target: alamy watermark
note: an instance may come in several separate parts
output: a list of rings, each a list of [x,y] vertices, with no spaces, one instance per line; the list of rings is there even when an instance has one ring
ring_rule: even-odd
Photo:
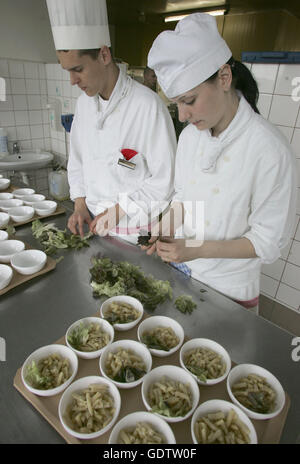
[[[292,351],[291,356],[293,361],[298,362],[300,361],[300,337],[294,337],[291,344],[296,347],[292,349]]]
[[[294,77],[292,80],[292,86],[294,87],[292,91],[292,97],[293,101],[298,102],[300,101],[300,77]]]
[[[6,101],[6,86],[5,79],[0,77],[0,101]]]
[[[117,234],[124,235],[138,236],[141,231],[146,231],[156,235],[158,234],[158,217],[162,216],[160,222],[162,225],[162,235],[165,237],[172,236],[175,231],[173,229],[173,223],[177,224],[176,231],[176,237],[186,238],[186,247],[199,246],[203,243],[204,237],[204,201],[198,201],[194,200],[178,202],[182,207],[174,207],[165,201],[152,201],[148,203],[141,201],[131,201],[126,193],[120,193],[117,202],[127,214],[121,219],[120,223],[116,228]],[[113,207],[116,203],[107,201],[103,207],[104,211],[109,210],[114,217],[110,217],[111,222],[117,224],[117,212]],[[168,213],[171,208],[173,211],[172,219]]]
[[[0,361],[4,362],[5,360],[6,362],[6,342],[4,338],[0,337]]]

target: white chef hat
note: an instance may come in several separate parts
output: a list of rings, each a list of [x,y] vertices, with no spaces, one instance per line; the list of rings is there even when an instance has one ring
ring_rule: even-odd
[[[163,31],[153,42],[152,47],[148,55],[148,66],[154,70],[157,76],[158,81],[163,91],[168,98],[174,98],[196,87],[211,76],[223,65],[229,60],[232,54],[226,43],[220,35],[218,31],[215,18],[208,14],[194,13],[179,21],[174,31]]]
[[[92,49],[98,49],[105,45],[109,47],[111,46],[108,22],[106,0],[47,0],[47,4],[52,30],[56,50],[69,50]]]

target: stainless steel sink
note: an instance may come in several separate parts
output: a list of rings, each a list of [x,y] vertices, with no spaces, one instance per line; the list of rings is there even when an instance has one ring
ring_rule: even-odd
[[[22,152],[17,154],[9,155],[5,156],[4,158],[0,159],[0,170],[7,170],[22,171],[39,169],[45,167],[50,164],[53,159],[53,155],[50,153],[44,151],[40,153],[28,152]]]

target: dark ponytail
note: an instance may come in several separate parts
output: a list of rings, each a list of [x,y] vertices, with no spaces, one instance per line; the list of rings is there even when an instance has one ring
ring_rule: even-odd
[[[248,102],[254,111],[259,114],[259,111],[257,107],[257,103],[259,95],[259,92],[257,84],[252,74],[248,68],[242,63],[238,61],[231,57],[226,64],[227,64],[231,67],[232,75],[232,85],[235,89],[240,91]],[[211,81],[215,79],[218,75],[218,71],[210,77],[207,81]]]
[[[233,87],[237,90],[241,91],[243,95],[248,102],[251,106],[254,111],[259,114],[259,110],[257,108],[257,103],[259,95],[258,87],[256,82],[252,74],[248,68],[244,64],[239,61],[235,60],[232,56],[227,63],[231,66],[233,81]]]

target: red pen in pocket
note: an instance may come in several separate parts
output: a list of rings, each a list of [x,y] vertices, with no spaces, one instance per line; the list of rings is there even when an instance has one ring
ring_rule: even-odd
[[[123,156],[123,158],[119,158],[118,163],[120,165],[134,170],[136,166],[136,164],[131,161],[128,160],[131,160],[136,154],[137,156],[138,152],[134,150],[130,149],[122,149],[121,152]]]

